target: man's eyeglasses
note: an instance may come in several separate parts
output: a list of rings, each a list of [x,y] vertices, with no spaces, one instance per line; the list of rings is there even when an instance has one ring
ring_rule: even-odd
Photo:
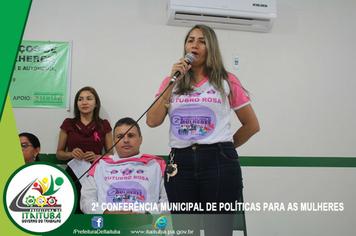
[[[22,143],[21,144],[22,149],[24,149],[28,147],[29,146],[34,146],[28,143],[29,142],[24,142]]]

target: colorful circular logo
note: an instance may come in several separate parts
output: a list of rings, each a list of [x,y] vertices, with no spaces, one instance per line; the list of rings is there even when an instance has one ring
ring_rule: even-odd
[[[5,187],[4,202],[5,209],[8,216],[13,223],[22,230],[28,232],[37,234],[51,231],[61,226],[69,217],[74,210],[75,200],[75,191],[72,182],[63,169],[55,165],[48,163],[41,163],[35,162],[23,166],[14,172],[7,182]]]

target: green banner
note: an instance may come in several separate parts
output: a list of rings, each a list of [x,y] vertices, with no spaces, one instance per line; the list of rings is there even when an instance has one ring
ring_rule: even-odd
[[[67,90],[70,79],[70,60],[71,44],[68,42],[52,42],[30,41],[22,41],[21,45],[20,45],[9,90],[11,101],[13,107],[38,108],[64,108],[68,107],[67,100]]]

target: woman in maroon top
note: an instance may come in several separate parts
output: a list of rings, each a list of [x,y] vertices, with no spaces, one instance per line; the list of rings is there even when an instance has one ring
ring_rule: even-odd
[[[102,120],[99,115],[101,103],[98,95],[94,88],[88,86],[79,90],[75,96],[74,109],[74,119],[69,118],[65,119],[61,127],[56,157],[60,160],[68,160],[77,159],[76,163],[79,165],[92,162],[102,155],[103,149],[105,147],[105,151],[109,150],[113,144],[112,133],[112,129],[109,122],[106,120]],[[75,182],[83,173],[78,173],[77,175],[73,172],[78,172],[77,170],[73,170],[69,165],[66,170]],[[76,213],[81,213],[79,204],[80,200],[80,195],[81,185],[79,181],[76,184],[78,199]],[[113,150],[111,150],[106,156],[113,155]],[[83,163],[82,160],[86,161]]]

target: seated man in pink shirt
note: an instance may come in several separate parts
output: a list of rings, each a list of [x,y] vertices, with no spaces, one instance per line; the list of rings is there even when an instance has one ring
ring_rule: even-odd
[[[138,124],[132,118],[122,118],[116,124],[114,128],[114,144],[121,138],[121,141],[115,144],[116,154],[108,157],[104,157],[88,172],[88,176],[85,180],[81,192],[81,210],[86,214],[134,214],[145,213],[158,214],[162,213],[160,205],[168,202],[164,185],[164,171],[166,164],[164,160],[158,157],[140,153],[140,148],[143,138]],[[133,125],[135,126],[124,136],[122,135]]]

